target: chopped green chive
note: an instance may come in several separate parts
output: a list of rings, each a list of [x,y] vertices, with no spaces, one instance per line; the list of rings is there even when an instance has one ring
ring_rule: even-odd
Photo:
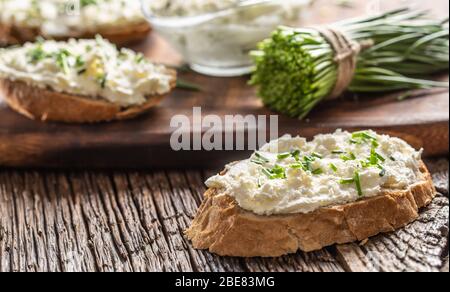
[[[107,74],[101,74],[97,79],[102,89],[103,87],[103,90],[106,86],[107,78]]]
[[[263,165],[264,163],[260,161],[255,159],[251,159],[250,162],[251,162],[258,165]]]
[[[77,56],[75,62],[75,67],[79,68],[85,65],[85,61],[83,60],[82,56]]]
[[[335,164],[331,163],[330,164],[330,168],[335,172],[339,171],[338,170],[337,166]]]
[[[255,152],[254,156],[255,157],[250,160],[251,162],[259,165],[263,165],[271,161],[257,152]]]
[[[320,154],[316,152],[314,152],[313,151],[312,156],[319,159],[323,159],[323,156]]]
[[[352,138],[354,139],[358,139],[375,140],[376,142],[377,138],[377,137],[374,136],[365,131],[359,131],[361,132],[356,132],[352,134]]]
[[[261,155],[260,153],[256,152],[255,154],[255,158],[256,157],[260,160],[264,161],[264,162],[268,163],[270,160]]]
[[[345,185],[351,184],[355,183],[358,194],[358,196],[362,197],[363,195],[362,187],[361,184],[360,175],[358,171],[355,171],[355,174],[353,178],[349,178],[340,180],[340,184]]]
[[[358,193],[358,196],[362,197],[363,195],[362,187],[361,184],[360,175],[358,171],[356,171],[355,174],[354,179]]]
[[[283,154],[278,154],[277,159],[279,160],[283,160],[289,158],[291,155],[291,153],[281,153]]]
[[[376,165],[378,162],[378,157],[376,153],[375,148],[373,148],[372,147],[370,156],[369,160],[371,165]]]
[[[265,168],[263,168],[262,171],[262,173],[268,177],[270,179],[272,179],[272,173],[270,172],[271,171]]]
[[[354,153],[350,153],[347,155],[341,155],[341,157],[340,158],[345,161],[357,160],[356,159],[356,157]]]
[[[333,149],[332,154],[345,154],[345,151],[339,150],[334,150]]]
[[[387,161],[386,160],[383,156],[376,152],[375,154],[377,157],[377,158],[383,162]]]
[[[285,179],[286,177],[286,172],[284,168],[278,165],[276,165],[273,169],[269,169],[265,168],[262,169],[263,174],[264,174],[270,179]]]
[[[304,167],[302,163],[296,163],[298,164],[294,164],[290,165],[290,168],[295,169],[304,169]]]
[[[292,158],[293,156],[295,160],[298,161],[300,160],[300,151],[298,150],[293,151],[291,152]]]
[[[47,57],[49,56],[47,55],[43,49],[42,45],[38,45],[35,49],[30,50],[27,54],[28,57],[31,63],[36,63]]]
[[[318,168],[318,169],[312,171],[312,174],[317,175],[323,174],[324,173],[322,169]]]
[[[390,160],[392,161],[396,161],[396,158],[392,156],[390,156]]]
[[[356,181],[355,180],[354,178],[347,178],[349,179],[344,179],[340,180],[340,184],[344,185],[348,184],[352,184]]]
[[[187,81],[186,80],[178,79],[176,85],[176,86],[178,89],[182,89],[194,91],[202,91],[202,87],[199,85],[198,84]]]
[[[68,58],[71,54],[68,50],[64,49],[62,49],[57,53],[55,55],[56,59],[56,63],[60,69],[62,69],[65,74],[68,74],[69,72],[69,67]]]
[[[141,63],[145,60],[145,56],[142,54],[138,54],[136,57],[135,61],[137,61],[135,62],[139,64]]]

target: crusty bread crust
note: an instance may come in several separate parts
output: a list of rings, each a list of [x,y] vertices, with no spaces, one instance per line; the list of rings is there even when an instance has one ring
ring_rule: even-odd
[[[11,108],[31,119],[45,121],[52,121],[70,123],[91,123],[130,119],[140,115],[148,111],[161,102],[166,95],[149,96],[145,104],[128,108],[123,108],[110,102],[103,100],[96,100],[91,98],[56,92],[48,89],[44,89],[29,85],[21,81],[12,81],[8,79],[0,79],[0,94]],[[176,71],[167,69],[169,73],[173,76],[171,84],[172,89],[176,84]]]
[[[208,250],[213,253],[223,256],[252,257],[275,257],[296,252],[300,250],[307,252],[315,251],[327,246],[365,240],[380,233],[391,232],[403,227],[417,219],[419,215],[419,209],[431,203],[436,194],[430,173],[424,164],[420,167],[423,174],[423,181],[411,186],[407,190],[385,191],[379,196],[344,205],[322,208],[308,214],[301,214],[266,216],[260,216],[240,208],[234,198],[227,195],[221,195],[218,190],[210,189],[206,192],[204,201],[192,225],[186,232],[187,237],[192,241],[194,248]]]
[[[136,24],[120,27],[101,29],[95,32],[81,32],[83,33],[74,32],[68,35],[57,37],[51,37],[43,35],[39,28],[35,28],[19,27],[14,25],[0,24],[0,46],[24,44],[26,42],[32,42],[39,36],[43,36],[44,38],[53,39],[60,41],[64,41],[71,38],[82,39],[89,39],[94,37],[98,34],[102,36],[102,37],[119,46],[123,46],[128,45],[142,41],[147,38],[148,35],[151,31],[151,26],[146,22],[142,22]]]

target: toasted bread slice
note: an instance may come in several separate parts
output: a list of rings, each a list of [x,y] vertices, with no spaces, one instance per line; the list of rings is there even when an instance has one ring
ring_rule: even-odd
[[[31,119],[46,121],[53,121],[71,123],[91,123],[130,119],[145,113],[158,104],[166,95],[149,96],[146,103],[142,105],[127,108],[123,108],[110,102],[103,100],[98,100],[87,97],[80,96],[57,92],[48,89],[44,89],[29,85],[21,81],[12,81],[8,79],[0,79],[0,93],[9,106],[13,109]],[[171,84],[173,89],[176,85],[176,73],[173,69],[168,72],[173,76]]]
[[[120,27],[105,29],[93,32],[74,32],[68,35],[55,37],[56,36],[47,36],[42,33],[39,28],[29,28],[10,25],[0,24],[0,45],[6,46],[7,45],[18,45],[35,41],[37,37],[41,36],[47,39],[54,39],[60,41],[64,41],[71,38],[84,39],[94,38],[97,35],[101,35],[102,37],[119,46],[125,46],[145,40],[152,29],[150,25],[146,22],[141,22],[141,23]]]
[[[403,227],[417,219],[419,215],[419,209],[431,203],[436,194],[431,175],[423,163],[420,169],[423,175],[423,181],[418,182],[405,190],[386,190],[378,196],[347,204],[319,209],[311,213],[283,215],[261,216],[242,209],[232,197],[221,193],[216,189],[210,189],[206,192],[204,201],[192,225],[186,232],[187,237],[191,240],[195,248],[208,250],[213,253],[223,256],[252,257],[275,257],[297,252],[299,250],[309,252],[321,249],[327,246],[365,240],[380,233],[391,232]]]

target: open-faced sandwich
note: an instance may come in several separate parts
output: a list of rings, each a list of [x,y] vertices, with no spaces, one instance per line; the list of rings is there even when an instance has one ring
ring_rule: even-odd
[[[72,0],[1,0],[0,5],[0,45],[22,44],[28,41],[33,41],[39,36],[50,39],[61,40],[66,40],[70,38],[91,38],[98,34],[118,45],[123,45],[144,39],[151,30],[142,13],[139,0],[92,0],[88,1]]]
[[[393,231],[406,225],[418,218],[419,209],[429,204],[436,194],[430,174],[421,159],[421,151],[416,151],[403,140],[369,131],[350,133],[338,130],[333,134],[319,135],[309,142],[304,138],[286,136],[270,143],[252,155],[250,159],[229,165],[223,173],[209,179],[206,184],[209,188],[202,205],[187,234],[195,248],[208,250],[219,255],[247,257],[274,257],[296,252],[300,250],[308,252],[332,245],[364,240],[380,233]]]
[[[95,40],[69,40],[68,42],[42,41],[35,43],[28,43],[21,47],[0,50],[0,96],[4,98],[11,108],[30,118],[46,121],[56,121],[78,123],[118,120],[132,118],[147,111],[159,103],[171,90],[176,84],[176,72],[161,65],[153,64],[142,55],[128,49],[119,50],[109,42],[98,36]]]

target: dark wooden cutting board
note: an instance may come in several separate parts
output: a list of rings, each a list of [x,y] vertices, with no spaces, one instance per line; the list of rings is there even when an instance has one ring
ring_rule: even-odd
[[[131,121],[99,124],[95,125],[68,125],[53,123],[47,124],[27,119],[9,109],[4,103],[0,101],[0,166],[31,167],[109,168],[114,167],[129,168],[156,167],[161,168],[218,166],[235,159],[245,157],[248,153],[240,151],[186,151],[176,152],[171,150],[169,143],[172,132],[170,125],[171,118],[175,115],[182,114],[192,118],[192,107],[201,106],[203,115],[215,114],[220,116],[242,114],[266,115],[275,114],[262,106],[253,89],[247,85],[248,77],[234,78],[212,78],[188,72],[179,74],[182,78],[202,85],[202,91],[198,92],[177,89],[157,108],[145,116]],[[415,93],[406,100],[399,102],[398,98],[402,93],[373,96],[366,95],[352,96],[324,104],[312,113],[308,120],[302,121],[279,116],[280,135],[285,134],[301,135],[310,138],[319,133],[331,132],[338,128],[349,130],[371,129],[403,138],[417,148],[423,147],[426,156],[449,155],[449,90],[425,90]],[[320,5],[325,1],[318,1],[315,10],[308,16],[311,22],[318,19],[322,22],[358,14],[365,9],[364,1],[355,1],[354,8],[345,8],[334,5]],[[180,62],[180,58],[164,41],[154,34],[146,42],[135,49],[145,52],[147,56],[158,62],[175,64]],[[448,14],[448,1],[433,1],[433,9]]]

